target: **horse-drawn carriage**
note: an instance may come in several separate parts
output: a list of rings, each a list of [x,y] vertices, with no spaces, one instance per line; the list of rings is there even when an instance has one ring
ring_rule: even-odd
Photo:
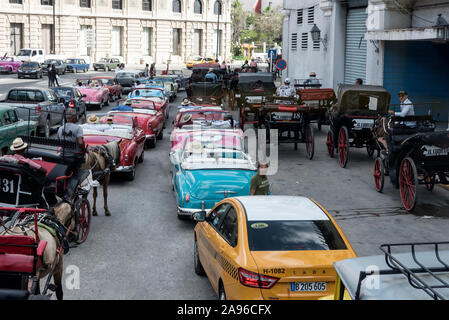
[[[377,138],[384,138],[387,143],[387,150],[379,153],[374,165],[374,179],[376,191],[383,192],[385,176],[389,176],[394,187],[399,188],[402,202],[405,209],[410,212],[415,208],[417,201],[418,185],[425,185],[427,190],[431,191],[436,183],[443,184],[449,184],[449,133],[445,131],[435,131],[436,125],[431,116],[427,115],[417,115],[419,116],[394,117],[379,119],[376,123],[374,132]],[[379,149],[386,149],[382,143],[378,143]]]
[[[339,163],[345,169],[349,158],[349,147],[362,148],[366,148],[370,158],[378,148],[372,129],[375,121],[379,115],[386,115],[390,101],[390,95],[386,89],[380,86],[361,85],[357,86],[353,85],[340,85],[338,91],[338,99],[336,104],[330,109],[329,114],[330,128],[326,143],[329,156],[333,158],[335,150],[337,150]]]
[[[37,170],[26,161],[6,156],[0,158],[0,263],[0,299],[46,299],[51,296],[46,294],[48,290],[55,291],[58,299],[62,299],[62,254],[69,251],[69,242],[83,243],[89,234],[91,216],[90,205],[87,197],[90,191],[89,172],[75,172],[73,165],[78,160],[74,154],[75,145],[73,143],[45,138],[27,136],[22,138],[28,145],[26,156],[46,170]],[[47,275],[47,278],[41,296],[40,291],[39,280]],[[54,284],[49,283],[53,280]]]
[[[190,99],[193,103],[204,106],[222,106],[224,97],[223,90],[223,86],[221,82],[217,83],[209,82],[197,82],[191,84],[190,90],[191,94]]]

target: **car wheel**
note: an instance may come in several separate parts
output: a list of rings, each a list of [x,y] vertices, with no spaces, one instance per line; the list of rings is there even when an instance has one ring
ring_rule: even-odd
[[[109,67],[106,67],[105,70],[107,72],[109,72]]]
[[[158,140],[162,140],[163,138],[163,130],[161,130],[157,136],[156,139]]]
[[[94,71],[97,71],[99,69],[95,68],[94,67]]]
[[[99,110],[102,110],[104,106],[104,105],[103,101],[102,101],[99,106]]]
[[[45,138],[49,138],[50,136],[50,119],[46,119],[44,129],[43,134]]]
[[[72,69],[75,70],[72,72],[77,73],[78,73],[78,72],[77,68]]]
[[[219,300],[227,300],[225,290],[223,284],[220,283],[219,292]]]
[[[135,178],[136,170],[136,166],[137,165],[133,164],[132,169],[132,171],[128,173],[127,172],[127,177],[126,177],[128,181],[133,181]]]
[[[147,141],[148,148],[155,148],[156,146],[156,139],[151,139]]]
[[[200,276],[204,276],[205,274],[204,268],[203,267],[201,263],[199,258],[197,242],[196,237],[194,240],[194,270],[196,274]]]
[[[144,161],[144,157],[145,151],[142,151],[142,153],[138,160],[139,163],[142,163]]]
[[[108,97],[105,102],[105,106],[109,106],[109,97]]]

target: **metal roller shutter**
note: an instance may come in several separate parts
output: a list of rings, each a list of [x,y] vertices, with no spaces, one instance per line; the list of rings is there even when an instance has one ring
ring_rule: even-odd
[[[448,121],[449,99],[449,84],[446,77],[449,73],[449,44],[427,41],[385,41],[384,54],[384,80],[383,85],[392,95],[391,103],[395,104],[390,108],[399,111],[399,100],[397,94],[399,90],[406,90],[409,94],[409,98],[413,102],[416,114],[422,115],[427,114],[430,108],[435,119],[442,122]]]
[[[366,40],[364,40],[364,34],[367,32],[366,25],[367,16],[366,11],[366,7],[361,8],[356,8],[348,9],[347,14],[346,27],[345,50],[344,82],[347,84],[353,84],[357,78],[361,78],[365,83],[366,73],[366,53],[367,49]]]

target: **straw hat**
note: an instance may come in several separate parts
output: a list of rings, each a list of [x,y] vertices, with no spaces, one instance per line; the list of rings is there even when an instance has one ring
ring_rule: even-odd
[[[114,117],[112,115],[108,115],[106,119],[106,123],[109,124],[113,124]]]
[[[187,148],[187,152],[192,153],[197,153],[195,154],[202,153],[203,149],[201,143],[197,141],[194,141],[188,145]]]
[[[87,121],[87,122],[91,124],[95,124],[99,122],[99,118],[94,114],[93,114],[91,115],[90,115]]]
[[[182,106],[188,106],[191,102],[190,103],[189,99],[185,98],[184,100],[183,98]]]
[[[183,115],[182,120],[183,123],[187,123],[188,122],[192,119],[192,115],[189,113],[187,113]]]
[[[12,152],[13,151],[17,151],[26,149],[28,145],[20,138],[16,138],[13,142],[10,148]]]
[[[315,72],[311,72],[309,76],[311,77],[315,77],[316,75],[316,73]]]

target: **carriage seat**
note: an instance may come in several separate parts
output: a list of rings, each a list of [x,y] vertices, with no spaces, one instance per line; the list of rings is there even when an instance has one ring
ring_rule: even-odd
[[[0,289],[0,300],[27,300],[29,297],[29,292],[26,290],[5,289],[4,289]]]
[[[27,236],[22,236],[9,235],[5,236],[0,236],[0,272],[7,272],[30,273],[34,273],[34,268],[35,238]]]

